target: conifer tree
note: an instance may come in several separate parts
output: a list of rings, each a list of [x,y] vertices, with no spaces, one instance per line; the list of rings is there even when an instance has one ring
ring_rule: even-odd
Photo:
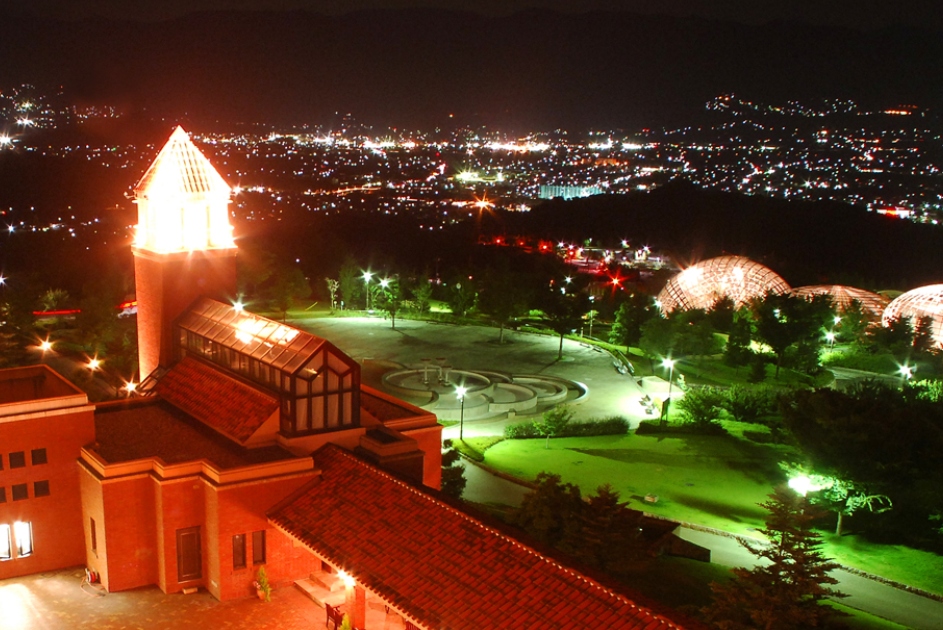
[[[820,605],[823,599],[844,596],[830,587],[838,582],[828,573],[838,566],[822,554],[820,536],[810,530],[810,522],[814,517],[805,498],[784,487],[770,496],[770,500],[761,504],[769,513],[763,533],[769,541],[768,545],[744,544],[762,563],[751,569],[733,568],[734,578],[724,584],[713,583],[714,603],[704,611],[713,627],[725,630],[794,630],[824,626],[833,609]]]

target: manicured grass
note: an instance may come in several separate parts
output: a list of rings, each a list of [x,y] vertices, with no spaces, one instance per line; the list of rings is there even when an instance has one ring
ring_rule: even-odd
[[[939,594],[943,594],[943,564],[939,555],[929,552],[917,550],[901,545],[875,544],[856,536],[845,535],[839,538],[831,534],[823,534],[823,551],[829,557],[840,563],[915,587]]]
[[[756,504],[766,499],[774,483],[782,480],[778,467],[770,464],[769,447],[746,443],[726,437],[686,435],[682,436],[643,436],[630,435],[551,439],[549,450],[545,449],[543,440],[507,440],[490,448],[485,459],[486,463],[514,475],[530,480],[543,470],[560,474],[563,480],[580,486],[586,495],[608,482],[625,499],[648,511],[680,521],[693,522],[738,533],[747,533],[763,524],[766,512]],[[657,503],[643,503],[644,497],[650,494],[660,497]]]
[[[683,522],[690,522],[734,533],[756,536],[755,529],[763,525],[767,513],[758,504],[766,500],[774,485],[784,480],[777,465],[784,447],[749,443],[726,436],[667,435],[629,435],[550,439],[550,450],[544,448],[545,440],[506,440],[491,447],[485,455],[485,464],[530,481],[543,471],[559,474],[563,481],[578,485],[585,495],[593,493],[598,486],[609,482],[635,508]],[[943,593],[943,566],[938,555],[897,545],[874,544],[853,536],[836,537],[824,534],[825,554],[843,564],[936,593]],[[644,497],[650,494],[660,497],[657,503],[646,503]]]
[[[452,446],[464,455],[475,461],[484,461],[485,457],[484,452],[496,444],[505,440],[502,436],[486,436],[482,437],[477,437],[460,440],[456,439],[452,440]]]

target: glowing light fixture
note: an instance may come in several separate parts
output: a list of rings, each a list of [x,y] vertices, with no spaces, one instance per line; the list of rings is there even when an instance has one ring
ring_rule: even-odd
[[[351,588],[356,584],[355,578],[343,570],[338,571],[338,576],[342,581],[346,587]]]
[[[87,367],[91,370],[95,370],[99,369],[101,365],[101,361],[97,358],[93,358],[88,360]]]
[[[182,128],[178,126],[135,188],[135,202],[138,206],[139,220],[134,244],[139,248],[159,253],[165,253],[234,248],[234,243],[228,208],[232,191],[208,160],[196,147]]]
[[[804,497],[810,492],[814,492],[827,487],[816,483],[807,475],[799,475],[789,479],[787,485],[797,493]]]

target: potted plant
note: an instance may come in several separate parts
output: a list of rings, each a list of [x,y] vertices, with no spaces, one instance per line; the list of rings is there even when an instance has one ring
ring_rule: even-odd
[[[261,566],[258,570],[256,579],[253,583],[259,599],[267,602],[271,602],[271,592],[272,588],[267,576],[267,573],[264,566]]]

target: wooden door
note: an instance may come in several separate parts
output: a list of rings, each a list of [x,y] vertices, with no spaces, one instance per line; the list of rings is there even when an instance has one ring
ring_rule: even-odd
[[[202,575],[202,565],[200,527],[192,527],[178,530],[176,536],[177,542],[178,582],[182,582],[200,579]]]

